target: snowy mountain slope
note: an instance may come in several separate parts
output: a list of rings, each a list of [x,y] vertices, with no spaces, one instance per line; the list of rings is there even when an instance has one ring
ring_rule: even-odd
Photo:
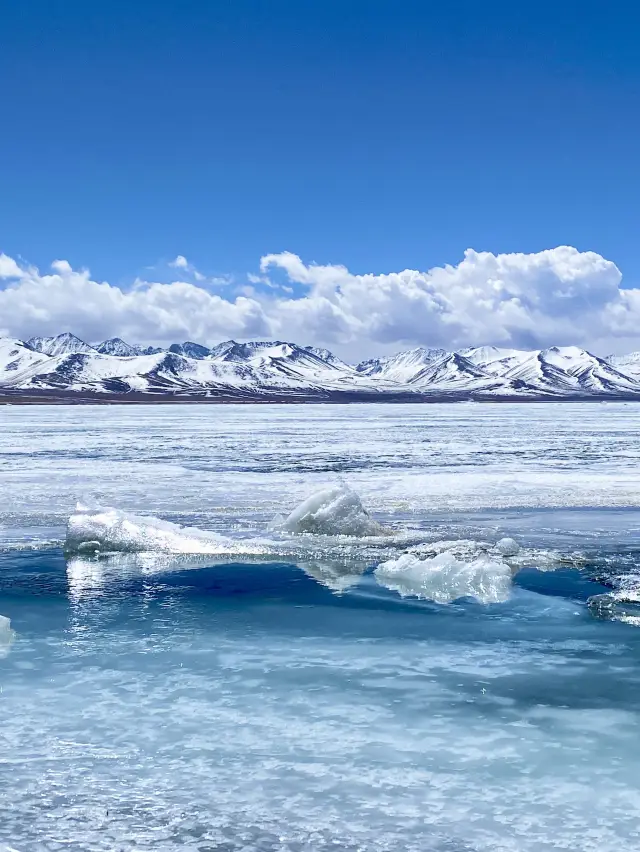
[[[22,373],[19,382],[13,386],[23,389],[62,389],[103,392],[159,392],[171,390],[185,390],[198,388],[215,377],[215,370],[203,371],[199,360],[186,358],[177,354],[162,351],[156,354],[121,357],[98,354],[80,353],[52,357]]]
[[[49,357],[33,349],[21,341],[11,338],[0,338],[0,385],[5,384],[13,386],[20,382],[20,377],[25,373],[46,361]]]
[[[626,389],[632,391],[640,390],[640,384],[634,379],[614,367],[605,360],[577,347],[552,347],[542,353],[547,362],[560,369],[577,382],[581,389],[590,391],[615,392]]]
[[[640,380],[640,352],[636,351],[626,355],[612,356],[608,356],[605,360],[620,372],[635,379]]]
[[[544,350],[525,351],[487,346],[462,350],[461,354],[484,371],[507,381],[524,383],[533,390],[553,394],[565,394],[599,393],[603,394],[637,392],[640,388],[634,376],[579,347],[554,347]]]
[[[372,393],[399,392],[395,383],[382,380],[373,380],[369,377],[358,374],[354,367],[346,364],[325,351],[319,354],[314,350],[300,347],[295,344],[280,341],[268,342],[249,344],[237,344],[217,359],[228,365],[234,364],[246,376],[251,375],[260,387],[294,387],[299,390],[307,387],[319,391],[361,392]]]
[[[483,346],[464,349],[457,353],[464,357],[473,364],[488,373],[498,376],[503,376],[507,371],[516,367],[532,355],[531,351],[502,348],[491,346]]]
[[[126,393],[221,396],[230,398],[325,399],[422,399],[441,396],[454,399],[510,398],[537,399],[636,397],[640,400],[640,353],[605,360],[577,347],[554,347],[544,350],[524,351],[480,346],[455,352],[420,348],[351,366],[338,358],[328,350],[281,341],[236,342],[230,339],[211,348],[192,342],[174,344],[166,350],[131,345],[116,337],[93,347],[68,332],[53,338],[32,338],[29,343],[0,337],[0,386],[4,392],[86,392],[114,395]]]
[[[164,351],[162,348],[153,346],[143,347],[130,344],[118,337],[115,337],[104,341],[92,347],[101,354],[112,355],[119,357],[131,357],[141,355],[149,355],[158,354]],[[182,344],[174,344],[174,346],[179,346]],[[84,349],[79,351],[85,351]],[[192,345],[197,346],[197,344]]]
[[[407,381],[412,387],[429,388],[433,386],[440,388],[454,388],[462,386],[466,388],[486,388],[495,386],[500,383],[492,376],[458,353],[448,353],[441,357],[430,362]]]
[[[318,358],[330,365],[343,369],[350,368],[348,364],[336,356],[329,350],[325,348],[320,348],[311,346],[307,346],[303,348],[310,352]]]
[[[640,384],[633,378],[624,374],[605,361],[578,347],[552,347],[545,350],[530,352],[526,358],[521,358],[503,373],[501,377],[511,380],[517,379],[540,391],[556,394],[589,394],[596,393],[605,395],[640,392]]]
[[[441,359],[448,354],[444,349],[424,348],[420,347],[380,359],[374,359],[361,362],[356,366],[356,370],[363,375],[376,376],[400,383],[408,383],[429,364]]]
[[[228,362],[250,363],[254,366],[269,366],[282,367],[286,364],[296,364],[298,369],[309,369],[313,371],[342,369],[349,372],[353,372],[354,368],[340,361],[327,350],[315,350],[311,347],[304,348],[292,343],[280,341],[262,341],[246,343],[238,343],[232,340],[221,344],[211,350],[211,357],[217,360]]]
[[[90,353],[79,352],[68,355],[51,356],[23,371],[12,386],[23,390],[36,389],[91,390],[121,392],[132,390],[147,391],[150,385],[143,376],[156,366],[156,361],[164,356],[140,356],[127,358],[105,355],[96,352]]]
[[[27,341],[26,345],[37,351],[50,356],[54,356],[78,353],[86,353],[95,352],[94,348],[71,333],[67,332],[53,337],[34,337]]]
[[[100,354],[117,356],[118,357],[131,357],[137,355],[143,354],[140,348],[129,344],[120,338],[116,337],[111,339],[106,340],[94,347]]]
[[[452,352],[429,364],[413,377],[408,384],[412,388],[426,394],[432,393],[453,392],[457,393],[468,391],[476,398],[498,397],[511,398],[533,398],[538,392],[524,382],[514,379],[504,378],[477,365],[458,352]]]
[[[167,351],[177,354],[196,359],[203,359],[209,357],[211,353],[210,349],[202,345],[189,341],[179,344],[172,344]]]
[[[309,347],[304,348],[292,343],[277,341],[265,341],[250,343],[239,343],[229,341],[211,350],[211,358],[215,364],[224,364],[233,371],[233,375],[246,379],[251,376],[261,387],[275,382],[276,386],[286,386],[322,388],[333,390],[344,388],[368,390],[378,392],[385,389],[385,385],[370,381],[367,377],[359,375],[353,367],[341,361],[326,350],[315,350]]]
[[[276,343],[244,348],[240,354],[227,351],[215,358],[191,358],[172,352],[163,351],[157,354],[126,357],[105,355],[94,351],[46,357],[23,346],[24,353],[30,353],[9,385],[20,390],[44,390],[49,389],[119,393],[132,391],[150,393],[203,391],[266,395],[270,394],[323,395],[333,392],[357,392],[376,394],[391,390],[397,392],[397,388],[359,376],[352,367],[345,366],[345,371],[327,364],[315,355],[292,344]]]

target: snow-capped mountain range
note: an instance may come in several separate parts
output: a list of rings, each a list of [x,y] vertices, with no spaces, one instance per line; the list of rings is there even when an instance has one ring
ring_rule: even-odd
[[[602,358],[573,346],[527,351],[486,346],[453,351],[418,348],[355,365],[347,364],[328,350],[279,341],[241,343],[231,340],[209,347],[189,341],[172,345],[165,349],[132,345],[117,337],[92,346],[69,332],[53,337],[34,337],[25,342],[10,338],[0,338],[0,397],[17,401],[23,398],[74,398],[148,400],[163,398],[181,398],[259,401],[308,401],[319,400],[424,401],[442,399],[640,399],[640,353]]]

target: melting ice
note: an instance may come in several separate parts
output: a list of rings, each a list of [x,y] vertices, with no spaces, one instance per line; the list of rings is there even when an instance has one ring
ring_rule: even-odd
[[[412,595],[432,600],[438,603],[447,603],[463,597],[472,597],[485,604],[502,602],[508,599],[511,587],[512,569],[503,559],[481,557],[468,562],[457,559],[451,552],[444,552],[431,558],[421,559],[410,553],[403,554],[398,558],[384,562],[374,571],[378,582],[403,596]]]
[[[182,526],[153,517],[142,516],[111,508],[92,510],[80,504],[67,523],[66,550],[71,553],[78,552],[153,552],[183,554],[215,554],[228,551],[231,544],[229,539],[212,532]],[[235,552],[242,553],[242,548],[239,544]]]
[[[0,410],[0,613],[1,755],[8,794],[0,798],[0,849],[127,849],[206,852],[472,852],[635,852],[640,847],[637,766],[640,759],[640,632],[634,611],[640,559],[640,407],[620,405],[568,406],[370,406],[37,408]],[[84,493],[86,504],[103,508],[72,510]]]
[[[282,529],[295,533],[305,533],[331,535],[362,536],[373,536],[385,534],[382,525],[373,519],[364,507],[358,493],[346,486],[343,485],[321,490],[311,495],[292,511],[280,524]]]
[[[114,581],[136,569],[144,571],[169,571],[178,567],[201,567],[204,563],[196,557],[210,556],[219,561],[241,558],[248,561],[293,558],[300,569],[326,587],[339,594],[359,583],[368,563],[376,564],[375,577],[379,584],[405,597],[412,596],[444,604],[469,596],[484,604],[503,602],[509,598],[512,578],[518,569],[531,564],[551,570],[562,563],[554,553],[523,550],[512,537],[504,537],[495,542],[468,539],[423,541],[419,532],[395,531],[372,518],[355,491],[342,484],[321,490],[307,497],[285,517],[281,515],[270,525],[271,531],[280,533],[280,538],[267,538],[257,535],[232,538],[210,531],[185,527],[156,518],[133,515],[113,508],[92,510],[80,505],[67,524],[66,552],[75,557],[69,564],[68,574],[76,594],[81,590],[96,588],[96,576],[101,586],[109,575]],[[112,562],[108,572],[81,558],[85,555],[107,557],[116,553],[143,555],[141,559]],[[166,559],[167,555],[197,558],[189,562]]]

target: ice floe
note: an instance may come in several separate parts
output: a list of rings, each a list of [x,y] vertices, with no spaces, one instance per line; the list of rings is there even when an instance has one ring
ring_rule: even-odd
[[[233,553],[242,554],[255,552],[255,547],[220,535],[214,532],[191,527],[185,527],[153,517],[137,515],[112,508],[105,508],[93,510],[78,505],[77,511],[69,518],[65,545],[67,552],[89,554],[105,552],[155,552],[181,554],[206,554]]]
[[[478,556],[470,561],[458,558],[449,550],[429,558],[421,558],[409,552],[380,564],[375,571],[376,580],[383,586],[404,596],[413,596],[445,604],[461,598],[472,597],[485,604],[505,602],[509,597],[513,570],[502,558],[485,555]]]
[[[364,536],[374,536],[386,534],[383,526],[372,518],[364,507],[358,494],[347,486],[340,485],[315,492],[301,503],[285,519],[280,519],[276,525],[282,529],[294,533],[305,533],[329,535]]]
[[[342,484],[315,492],[300,503],[287,517],[280,516],[271,525],[270,538],[255,533],[235,531],[234,537],[111,508],[90,508],[80,505],[68,521],[66,550],[71,559],[68,583],[79,594],[91,593],[105,584],[105,577],[115,581],[133,572],[151,573],[232,561],[290,561],[335,593],[342,593],[359,582],[367,566],[376,566],[375,577],[378,583],[404,596],[411,595],[444,603],[468,596],[486,604],[508,599],[513,574],[526,567],[552,570],[564,564],[573,564],[575,559],[555,552],[522,548],[513,538],[504,537],[495,542],[470,539],[427,540],[429,531],[386,528],[367,513],[357,492]],[[117,558],[130,561],[103,569],[85,562]],[[195,564],[181,564],[186,560],[195,560]]]
[[[246,555],[285,550],[280,542],[270,542],[255,536],[240,540],[224,536],[212,531],[183,526],[154,517],[135,514],[110,507],[92,509],[79,504],[67,524],[66,550],[73,553],[128,552],[155,552],[193,554],[215,554],[224,553]],[[316,492],[307,498],[286,517],[279,517],[272,525],[272,529],[284,533],[355,537],[359,538],[386,535],[387,531],[368,514],[356,492],[343,485]]]
[[[512,538],[506,537],[500,539],[495,546],[495,550],[503,556],[508,557],[516,556],[520,550],[520,545]]]

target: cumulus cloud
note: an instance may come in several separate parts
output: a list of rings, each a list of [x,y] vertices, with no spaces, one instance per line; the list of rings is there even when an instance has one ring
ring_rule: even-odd
[[[391,344],[431,344],[450,348],[487,343],[527,347],[573,342],[589,344],[625,334],[631,329],[630,312],[638,317],[639,291],[620,289],[622,275],[614,263],[593,252],[580,252],[573,247],[563,246],[537,253],[495,254],[468,249],[459,265],[433,268],[427,271],[405,270],[399,273],[354,275],[344,266],[304,264],[298,256],[288,252],[263,256],[261,266],[263,273],[274,267],[283,270],[291,281],[308,286],[308,294],[296,303],[296,313],[310,322],[314,313],[333,325],[339,334]]]
[[[0,279],[19,278],[22,274],[22,270],[15,260],[3,253],[0,253]]]
[[[50,335],[68,329],[90,341],[97,341],[109,336],[117,336],[136,341],[167,342],[184,339],[209,340],[232,336],[262,336],[269,333],[270,327],[262,306],[256,300],[239,297],[231,302],[195,284],[179,281],[168,284],[140,282],[127,291],[108,283],[94,281],[87,270],[75,271],[67,264],[55,262],[51,274],[42,274],[34,268],[22,268],[19,275],[4,263],[0,270],[0,276],[10,280],[0,292],[0,334],[26,338],[34,334]]]
[[[308,263],[289,251],[262,257],[259,275],[250,275],[247,280],[263,289],[246,288],[242,294],[225,298],[197,283],[177,281],[167,284],[141,281],[128,290],[94,280],[87,270],[73,270],[66,261],[56,260],[47,274],[0,253],[0,333],[18,337],[56,333],[68,329],[92,341],[115,335],[137,342],[167,343],[186,338],[208,343],[228,338],[276,337],[332,347],[354,357],[415,345],[436,345],[451,348],[489,343],[527,348],[571,343],[620,351],[640,345],[640,290],[621,289],[621,273],[614,263],[597,254],[563,246],[536,253],[496,254],[467,250],[461,262],[424,271],[408,270],[383,274],[352,274],[345,266]],[[274,289],[264,285],[275,270],[296,288]],[[170,264],[177,270],[190,272],[193,266],[181,255]]]

